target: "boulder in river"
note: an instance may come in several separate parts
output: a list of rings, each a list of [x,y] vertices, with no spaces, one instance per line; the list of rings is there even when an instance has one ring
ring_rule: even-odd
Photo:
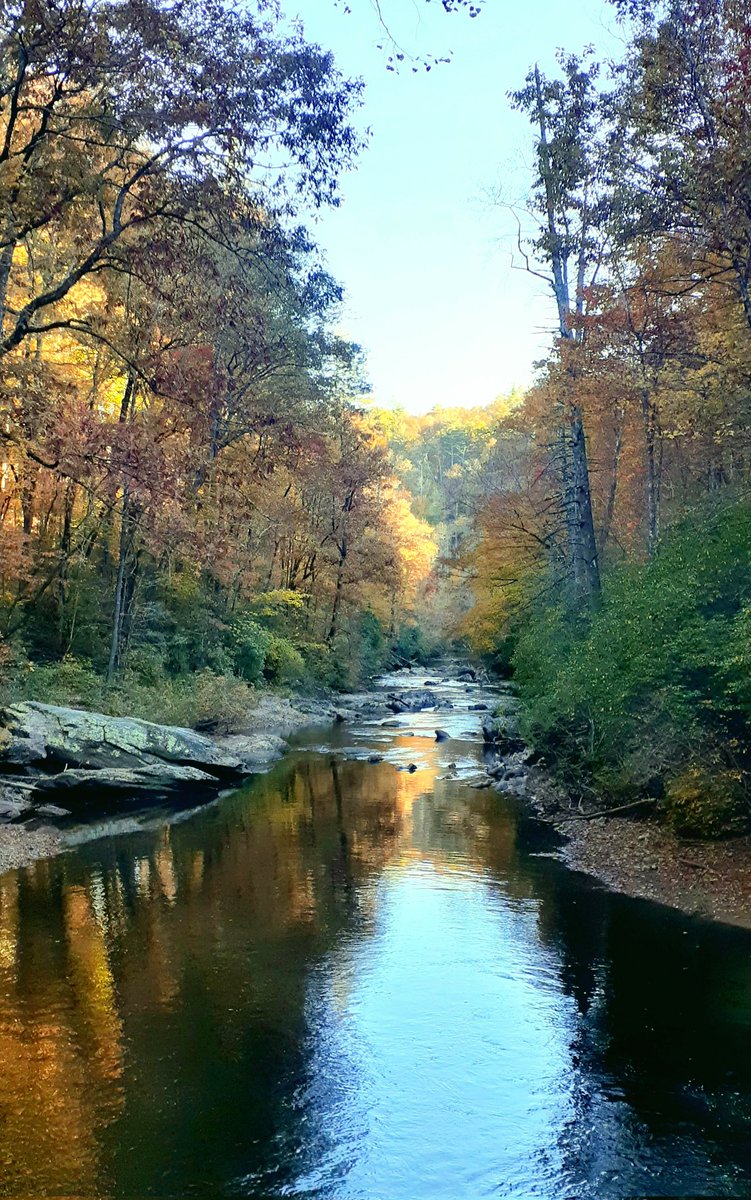
[[[399,693],[389,693],[387,700],[387,707],[394,713],[415,712],[428,708],[434,708],[438,702],[437,696],[432,691],[421,689],[416,689]]]
[[[500,755],[507,755],[524,752],[527,748],[525,743],[512,728],[501,728],[493,717],[483,719],[482,728],[483,739],[486,745],[492,745]]]
[[[438,742],[442,742],[450,739],[451,735],[446,731],[442,729],[437,729],[435,732],[435,740]]]
[[[283,738],[275,734],[265,733],[256,733],[251,735],[237,734],[227,735],[216,740],[216,744],[232,757],[237,759],[244,774],[251,774],[259,767],[278,761],[285,752],[286,744]]]

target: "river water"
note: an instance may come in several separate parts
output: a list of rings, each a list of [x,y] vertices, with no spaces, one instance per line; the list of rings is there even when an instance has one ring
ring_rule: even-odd
[[[189,818],[157,814],[128,834],[85,841],[74,829],[69,853],[0,879],[0,1196],[30,1197],[318,1197],[339,1200],[471,1200],[478,1197],[551,1198],[751,1195],[751,935],[606,893],[563,867],[543,832],[510,799],[473,787],[481,760],[477,686],[445,685],[454,710],[399,718],[400,728],[370,725],[313,733],[269,773]],[[436,724],[456,736],[436,743]]]

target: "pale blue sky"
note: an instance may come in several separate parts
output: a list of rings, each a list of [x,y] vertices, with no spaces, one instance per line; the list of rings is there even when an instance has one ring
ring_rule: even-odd
[[[331,271],[346,285],[348,298],[341,331],[365,347],[375,401],[423,411],[437,404],[481,404],[531,379],[533,363],[549,343],[554,317],[542,283],[511,267],[516,228],[512,216],[491,199],[497,189],[505,201],[518,201],[526,192],[533,158],[531,130],[525,118],[510,111],[505,93],[522,83],[528,67],[535,61],[552,72],[557,47],[578,51],[589,42],[605,55],[617,51],[617,32],[612,9],[604,0],[580,0],[567,4],[545,0],[528,0],[523,5],[487,0],[479,18],[444,13],[439,0],[381,0],[383,14],[404,48],[420,54],[454,52],[452,62],[413,74],[407,64],[396,75],[387,71],[374,0],[349,0],[350,14],[332,0],[284,0],[288,15],[302,18],[308,36],[333,50],[343,72],[363,76],[367,86],[361,120],[373,133],[358,169],[343,180],[344,204],[313,224],[314,235],[325,250]]]

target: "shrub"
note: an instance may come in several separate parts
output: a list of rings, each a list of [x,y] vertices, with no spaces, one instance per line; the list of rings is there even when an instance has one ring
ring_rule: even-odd
[[[333,689],[337,684],[337,676],[338,664],[332,652],[331,647],[324,643],[303,643],[300,647],[306,675],[310,683]]]
[[[289,685],[300,681],[305,673],[305,661],[299,650],[285,637],[275,634],[269,634],[263,670],[264,678],[271,683],[281,685]]]
[[[243,615],[235,619],[231,628],[230,639],[232,647],[234,668],[241,677],[251,683],[257,683],[262,680],[266,659],[273,636],[251,617]]]
[[[26,671],[23,686],[23,698],[67,706],[95,708],[102,706],[105,685],[102,676],[96,673],[88,661],[69,657],[57,663],[29,666]]]
[[[742,792],[740,774],[717,767],[713,769],[693,765],[669,781],[663,808],[676,831],[686,836],[709,838],[744,832],[748,827],[749,821],[748,803]]]
[[[406,624],[400,626],[392,646],[392,654],[398,664],[426,665],[429,658],[429,650],[423,633],[419,626]]]
[[[225,731],[241,726],[256,702],[255,693],[248,683],[232,675],[217,675],[207,670],[179,679],[164,679],[149,685],[128,673],[106,692],[103,701],[103,710],[113,715],[140,716],[158,723],[188,727],[200,726]]]

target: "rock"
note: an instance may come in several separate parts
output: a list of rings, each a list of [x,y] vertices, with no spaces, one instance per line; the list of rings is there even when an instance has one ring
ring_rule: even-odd
[[[251,735],[233,734],[217,740],[217,745],[224,749],[229,755],[239,761],[243,773],[251,774],[259,767],[278,761],[284,754],[286,747],[284,739],[274,734],[258,734]]]
[[[167,794],[193,787],[220,786],[216,777],[194,767],[172,764],[163,767],[117,768],[106,770],[73,768],[38,780],[35,796],[61,792],[81,800],[111,800],[116,797],[120,800],[141,801],[144,795]]]
[[[67,817],[71,815],[71,810],[52,804],[43,803],[35,808],[35,815],[57,818]]]
[[[15,800],[5,799],[0,799],[0,821],[11,821],[30,811],[32,807],[31,803],[27,800],[19,799]]]
[[[476,682],[477,675],[476,671],[471,668],[465,668],[457,674],[457,680],[461,682],[469,681]]]
[[[416,763],[410,763],[407,768],[406,768],[408,772],[412,773],[416,772],[418,768]]]
[[[487,744],[494,744],[500,732],[492,718],[483,719],[481,727],[484,742]]]
[[[420,711],[427,708],[434,708],[439,701],[434,692],[426,690],[415,689],[415,690],[397,694],[393,693],[388,695],[386,707],[396,713]]]
[[[468,706],[468,711],[488,711],[489,705],[482,703],[474,704]]]
[[[446,731],[442,729],[437,729],[435,732],[435,740],[438,742],[442,742],[450,739],[450,734]]]
[[[498,727],[494,718],[490,717],[482,721],[482,733],[484,742],[495,747],[499,753],[506,755],[523,751],[527,749],[522,739]]]
[[[34,702],[25,702],[8,707],[0,713],[0,720],[9,737],[0,751],[0,762],[12,765],[43,766],[45,770],[71,768],[76,770],[116,772],[126,770],[153,772],[180,782],[180,770],[190,768],[211,779],[234,779],[242,777],[243,768],[238,758],[207,737],[189,729],[160,725],[134,718],[120,718]]]
[[[380,723],[382,728],[397,729],[403,727],[403,723],[395,720],[385,720]]]
[[[383,762],[384,760],[383,756],[378,754],[373,754],[368,756],[367,761],[368,763],[373,765],[378,764]]]

